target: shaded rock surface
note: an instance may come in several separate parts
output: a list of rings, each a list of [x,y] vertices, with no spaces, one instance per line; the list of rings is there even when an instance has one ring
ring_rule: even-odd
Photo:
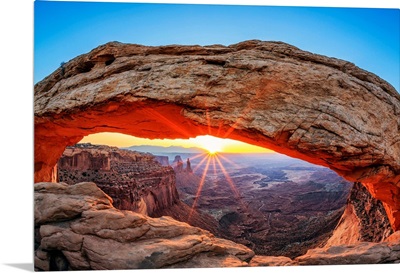
[[[205,46],[181,46],[177,45],[154,47],[112,42],[72,59],[36,85],[34,93],[35,139],[35,182],[55,181],[54,167],[66,146],[75,144],[88,134],[107,131],[123,133],[145,138],[187,138],[207,134],[235,139],[272,149],[278,152],[331,168],[350,181],[363,183],[372,195],[383,202],[393,229],[399,230],[400,223],[400,96],[392,86],[377,76],[345,61],[310,53],[280,42],[266,42],[251,40],[228,46],[219,45]]]
[[[41,183],[35,184],[35,269],[40,270],[90,270],[149,268],[157,268],[170,267],[179,262],[180,267],[185,267],[185,263],[191,264],[200,259],[204,254],[217,257],[212,266],[235,266],[239,264],[246,264],[254,255],[253,251],[244,246],[222,239],[216,238],[209,232],[172,219],[171,217],[152,218],[135,212],[119,210],[112,206],[111,199],[93,183],[85,182],[70,186],[60,183]],[[72,199],[79,205],[70,213]]]
[[[307,254],[292,260],[285,257],[254,256],[254,252],[242,245],[214,237],[210,232],[176,221],[169,217],[153,218],[134,212],[118,210],[112,206],[112,200],[93,183],[85,182],[74,185],[67,185],[63,183],[36,183],[34,187],[35,193],[35,270],[92,270],[154,268],[221,267],[248,266],[303,265],[318,264],[353,264],[376,263],[400,263],[400,237],[397,232],[381,243],[360,243],[351,245],[312,249]]]

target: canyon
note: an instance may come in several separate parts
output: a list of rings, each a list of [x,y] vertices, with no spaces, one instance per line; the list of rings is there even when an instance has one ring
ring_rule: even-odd
[[[370,196],[364,187],[358,183],[352,185],[328,169],[277,154],[255,155],[250,154],[236,155],[225,154],[209,156],[205,154],[186,154],[164,153],[157,155],[101,145],[94,145],[87,143],[81,143],[66,148],[57,165],[59,181],[71,185],[87,181],[91,181],[112,198],[114,208],[133,211],[153,217],[170,216],[175,219],[206,230],[218,237],[227,239],[248,247],[258,255],[286,256],[293,259],[304,254],[310,249],[318,246],[343,244],[336,237],[346,237],[347,243],[368,242],[381,242],[393,233],[382,204]],[[360,217],[351,223],[351,227],[360,227],[359,233],[349,233],[338,228],[332,236],[334,230],[345,209],[347,202],[347,210],[351,208]],[[209,164],[204,163],[208,158]],[[160,164],[160,157],[164,165]]]
[[[58,181],[71,185],[82,182],[93,182],[103,191],[112,198],[114,207],[121,210],[128,210],[153,217],[170,216],[179,221],[187,222],[192,213],[190,224],[207,230],[218,235],[217,223],[213,218],[195,211],[191,211],[190,207],[180,200],[176,186],[176,177],[174,169],[169,164],[168,156],[155,156],[150,154],[101,145],[93,145],[89,143],[80,143],[73,146],[67,147],[57,165],[57,173]]]
[[[400,97],[392,86],[377,76],[348,62],[303,51],[286,43],[251,40],[232,45],[188,46],[177,45],[154,47],[113,42],[98,47],[69,61],[34,87],[34,102],[35,234],[37,239],[35,257],[36,268],[59,268],[59,259],[62,268],[81,269],[134,268],[158,268],[203,265],[206,256],[214,266],[269,265],[270,258],[256,255],[244,246],[227,241],[220,241],[202,229],[194,228],[168,218],[149,218],[145,215],[116,209],[111,204],[111,198],[92,184],[82,183],[68,186],[63,183],[42,183],[57,182],[57,163],[67,146],[73,145],[89,134],[101,132],[117,132],[145,138],[187,138],[205,134],[244,141],[322,166],[328,167],[342,177],[356,185],[337,227],[337,236],[333,235],[327,246],[311,249],[305,254],[295,258],[271,259],[285,264],[398,263],[398,234],[400,227]],[[121,258],[121,266],[111,263],[114,257],[95,248],[96,245],[111,245],[129,254],[133,248],[143,249],[142,256]],[[117,226],[102,226],[100,218],[120,219]],[[156,244],[145,250],[143,243],[153,238]],[[378,242],[360,242],[374,237]],[[181,252],[180,244],[192,254]],[[99,164],[105,168],[108,163],[100,160]]]
[[[344,211],[352,185],[328,169],[277,154],[263,154],[259,155],[249,154],[234,155],[228,154],[218,154],[211,157],[208,169],[205,162],[200,167],[201,156],[191,160],[195,173],[177,172],[176,184],[181,198],[186,204],[202,212],[213,216],[218,222],[219,235],[226,239],[245,245],[250,248],[258,255],[284,256],[292,258],[305,254],[308,249],[324,244],[331,235]],[[376,238],[369,238],[372,243]]]
[[[94,181],[97,186],[109,195],[114,201],[113,205],[118,209],[129,210],[152,216],[157,211],[170,207],[179,201],[178,193],[175,184],[175,174],[172,168],[160,165],[155,157],[149,154],[135,152],[119,149],[115,147],[93,145],[89,144],[78,144],[72,147],[67,147],[63,155],[58,162],[58,181],[69,183],[67,184]]]

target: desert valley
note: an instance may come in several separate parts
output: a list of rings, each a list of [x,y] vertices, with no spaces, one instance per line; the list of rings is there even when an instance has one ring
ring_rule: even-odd
[[[146,153],[142,154],[109,147],[86,144],[80,144],[75,147],[69,147],[59,161],[58,181],[72,184],[88,181],[95,182],[102,190],[113,198],[114,207],[145,213],[151,216],[171,216],[178,220],[206,229],[218,236],[247,246],[260,255],[285,256],[293,258],[305,254],[309,248],[324,245],[332,233],[345,209],[346,202],[350,194],[351,184],[330,170],[278,154],[214,154],[216,155],[185,153],[156,153],[155,157]],[[135,159],[128,160],[131,152]]]

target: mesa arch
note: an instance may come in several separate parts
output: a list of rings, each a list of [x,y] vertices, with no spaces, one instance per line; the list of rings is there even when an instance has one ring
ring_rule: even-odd
[[[310,53],[280,42],[266,42],[251,40],[229,46],[216,45],[208,46],[182,46],[176,45],[153,47],[113,42],[101,46],[88,53],[72,59],[36,85],[34,92],[34,127],[35,182],[55,181],[54,168],[65,147],[77,143],[86,135],[101,132],[117,132],[145,138],[187,138],[206,134],[234,139],[264,147],[317,164],[329,167],[348,180],[362,182],[374,197],[382,201],[394,230],[400,230],[400,96],[392,86],[377,76],[361,69],[349,62]]]

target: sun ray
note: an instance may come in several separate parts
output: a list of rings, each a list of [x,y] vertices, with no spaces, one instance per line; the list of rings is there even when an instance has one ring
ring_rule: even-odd
[[[192,157],[189,157],[189,161],[190,159],[191,161],[203,156],[204,157],[208,156],[207,155],[206,153],[200,153],[202,154],[198,154]]]
[[[217,174],[215,158],[217,156],[212,156],[213,169],[214,171],[214,176],[218,175]]]
[[[239,192],[233,182],[226,170],[222,164],[218,157],[216,157],[216,160],[222,171],[235,197],[240,201],[241,201],[241,198]]]
[[[203,174],[200,181],[196,195],[191,208],[188,218],[188,223],[193,213],[198,199],[199,199],[204,182],[208,171],[208,169],[210,162],[210,158],[208,155],[207,159],[208,158],[205,168],[203,172]]]
[[[206,154],[201,154],[205,156],[204,157],[196,166],[193,170],[193,174],[194,173],[202,166],[204,161],[210,156]]]
[[[221,154],[217,155],[226,162],[231,165],[235,167],[236,168],[241,168],[238,164],[227,158]]]
[[[219,123],[218,129],[216,135],[218,137],[220,137],[222,128],[223,126],[223,122],[222,121],[220,122]]]
[[[183,135],[188,138],[192,136],[185,128],[176,124],[172,121],[160,113],[154,110],[150,109],[146,109],[147,114],[156,118],[167,126],[173,130],[174,130],[181,133]]]

